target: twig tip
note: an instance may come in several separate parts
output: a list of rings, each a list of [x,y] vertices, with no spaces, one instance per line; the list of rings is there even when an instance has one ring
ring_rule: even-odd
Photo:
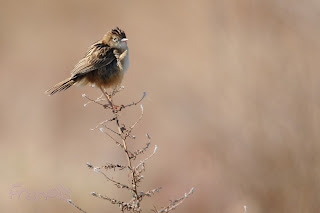
[[[86,163],[87,166],[92,169],[93,168],[94,168],[90,163]]]
[[[150,135],[147,133],[146,135],[148,139],[151,139]]]

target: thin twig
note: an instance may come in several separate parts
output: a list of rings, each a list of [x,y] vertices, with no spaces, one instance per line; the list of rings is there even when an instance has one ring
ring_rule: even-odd
[[[106,120],[101,122],[97,125],[95,126],[97,127],[91,129],[89,130],[94,130],[98,128],[100,126],[106,123],[114,120],[116,118],[114,117],[110,119],[108,119]]]
[[[163,187],[158,187],[158,188],[150,190],[144,193],[145,192],[140,192],[140,196],[146,196],[150,197],[155,194],[155,193],[160,191],[162,188]]]
[[[135,126],[140,122],[142,118],[144,113],[144,109],[142,104],[140,105],[141,109],[141,114],[140,116],[134,124],[130,127],[129,128],[126,132],[125,137],[124,135],[125,139],[124,137],[125,140],[127,137],[130,137],[134,139],[135,137],[131,135],[131,133]]]
[[[110,135],[109,133],[105,132],[103,128],[100,128],[100,131],[107,135],[109,137],[119,146],[123,149],[124,149],[127,154],[128,154],[130,159],[134,158],[134,154],[129,151],[130,150],[125,150],[125,148],[123,144],[122,144]]]
[[[118,145],[122,148],[124,148],[123,144],[122,144],[119,142],[109,134],[106,132],[105,132],[103,128],[99,128],[101,129],[99,130],[108,136]]]
[[[151,139],[149,134],[147,133],[146,135],[148,139],[148,143],[147,141],[146,146],[138,150],[133,153],[134,157],[134,159],[140,154],[144,153],[149,147],[151,143]]]
[[[122,136],[120,134],[109,127],[104,124],[102,126],[104,127],[111,132],[117,135]]]
[[[132,202],[126,203],[122,201],[117,201],[119,200],[113,199],[108,197],[95,192],[91,192],[91,196],[92,195],[99,198],[106,200],[108,200],[110,203],[119,205],[119,206],[121,210],[121,211],[128,210],[128,211],[131,210],[135,210],[134,205],[132,205]]]
[[[104,96],[102,95],[95,100],[90,98],[85,94],[82,94],[82,98],[83,97],[89,100],[89,102],[85,103],[84,106],[85,108],[88,104],[93,103],[94,103],[104,106],[104,104],[98,103],[105,100],[105,99],[101,98]]]
[[[156,153],[157,149],[157,145],[155,145],[155,148],[153,152],[150,156],[145,159],[141,161],[140,162],[135,168],[135,170],[139,168],[140,166],[144,165],[144,163],[148,160]]]
[[[100,173],[109,181],[113,182],[114,184],[115,185],[119,188],[124,188],[129,190],[132,191],[134,190],[130,187],[126,185],[116,181],[110,178],[103,172],[99,169],[97,168],[93,168],[94,171]]]
[[[134,157],[138,156],[140,154],[144,153],[149,147],[151,143],[149,142],[148,142],[145,147],[142,148],[138,150],[133,153]]]
[[[113,199],[108,197],[95,192],[91,192],[91,196],[92,194],[93,196],[101,198],[109,201],[113,204],[121,204],[122,202],[123,201],[119,201],[115,199]]]
[[[171,201],[171,202],[168,206],[163,208],[159,210],[157,210],[157,213],[168,212],[175,209],[178,206],[184,202],[184,200],[188,198],[188,196],[189,196],[194,192],[194,188],[190,188],[192,189],[182,197],[179,198],[173,201]]]
[[[135,105],[139,104],[146,96],[146,92],[144,92],[143,95],[139,101],[131,103],[132,104],[122,105],[121,105],[119,109],[116,110],[119,111],[120,111],[125,108]]]
[[[103,168],[107,170],[111,169],[115,169],[113,170],[117,169],[122,170],[126,168],[128,168],[128,166],[124,166],[119,164],[113,164],[109,163],[106,165],[102,166]]]
[[[117,93],[122,91],[122,90],[126,87],[123,86],[119,87],[119,89],[114,89],[111,95],[113,96]]]
[[[130,131],[131,130],[140,122],[142,118],[144,113],[144,109],[142,104],[140,105],[141,109],[141,114],[137,121],[130,127]]]
[[[84,213],[88,213],[82,209],[74,203],[73,202],[70,198],[68,201],[67,199],[68,203],[69,203],[79,210]]]
[[[115,169],[113,170],[117,169],[122,170],[129,167],[118,164],[107,163],[107,164],[100,167],[95,167],[91,164],[89,163],[85,164],[91,169],[98,168],[96,169],[100,169],[103,168],[107,170],[111,169]]]

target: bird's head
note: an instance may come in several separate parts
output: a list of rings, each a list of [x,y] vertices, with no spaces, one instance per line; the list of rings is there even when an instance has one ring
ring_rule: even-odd
[[[103,37],[102,42],[108,44],[110,47],[119,49],[124,51],[125,50],[127,49],[127,40],[126,35],[124,31],[117,27],[118,28],[113,29],[110,31]]]

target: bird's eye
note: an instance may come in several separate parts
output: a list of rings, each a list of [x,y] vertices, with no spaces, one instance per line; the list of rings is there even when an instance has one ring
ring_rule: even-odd
[[[114,42],[118,41],[117,37],[114,37],[113,40]]]

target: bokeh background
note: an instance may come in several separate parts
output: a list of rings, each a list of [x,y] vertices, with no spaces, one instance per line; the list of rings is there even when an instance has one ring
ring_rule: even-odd
[[[161,192],[143,203],[147,212],[155,206],[160,207],[195,187],[195,193],[174,212],[218,212],[243,213],[245,204],[248,212],[320,212],[320,163],[319,158],[320,80],[319,1],[277,0],[260,0],[140,1],[84,1],[74,0],[64,1],[30,0],[25,1],[1,1],[0,16],[1,109],[0,114],[0,143],[1,187],[0,200],[1,212],[79,212],[64,200],[56,198],[28,200],[27,193],[47,192],[61,186],[71,190],[70,196],[73,201],[89,212],[118,212],[118,207],[90,195],[92,190],[125,201],[131,196],[125,191],[119,190],[101,176],[86,167],[86,161],[98,166],[107,162],[126,163],[125,156],[113,142],[100,132],[88,130],[111,116],[95,104],[82,107],[86,101],[80,94],[85,93],[92,98],[100,96],[99,91],[89,87],[81,88],[74,87],[63,93],[50,97],[43,94],[46,89],[67,77],[75,64],[85,53],[89,45],[101,38],[105,32],[116,26],[123,28],[129,39],[131,65],[123,83],[126,89],[115,98],[118,103],[129,103],[140,98],[143,92],[148,92],[144,104],[145,114],[135,133],[138,138],[130,144],[131,149],[141,147],[146,142],[145,133],[150,133],[153,144],[159,147],[155,157],[148,162],[143,187],[144,191],[160,186],[164,187]],[[123,120],[131,124],[139,115],[139,106],[121,113]],[[128,179],[125,173],[110,173],[113,178],[125,181]],[[16,195],[9,197],[13,184],[20,184],[14,191],[22,190],[20,198]]]

